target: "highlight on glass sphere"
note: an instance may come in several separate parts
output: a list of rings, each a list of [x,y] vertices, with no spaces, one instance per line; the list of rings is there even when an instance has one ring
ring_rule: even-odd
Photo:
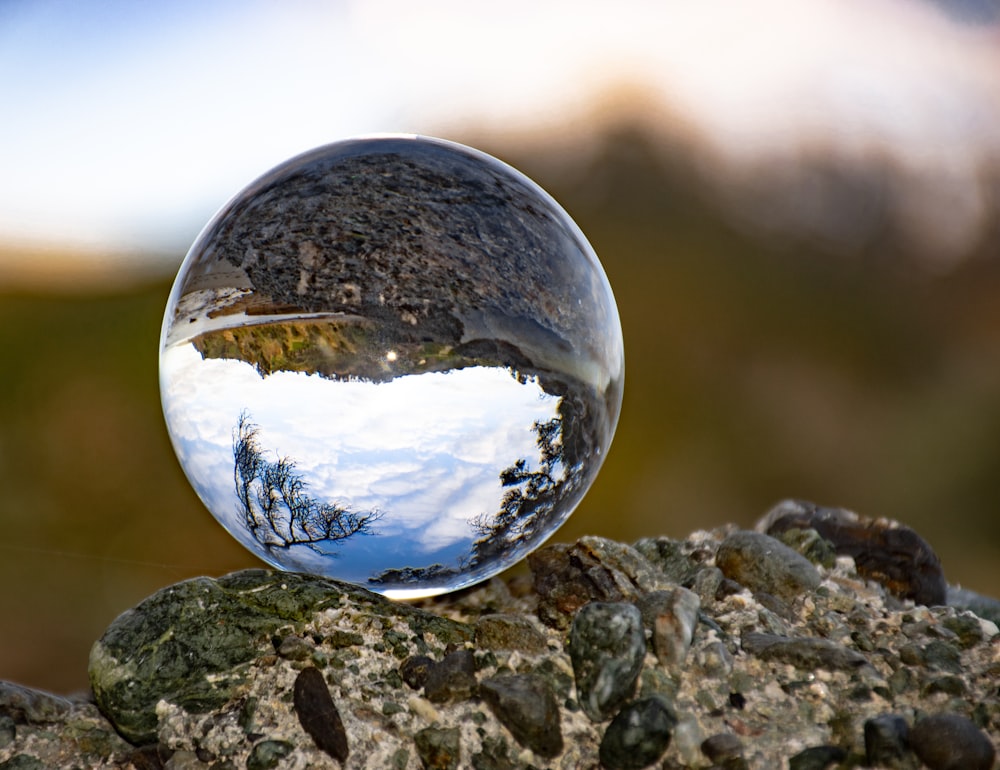
[[[166,424],[180,463],[202,501],[221,524],[250,551],[275,567],[342,579],[396,598],[428,596],[470,586],[510,567],[547,539],[572,513],[597,475],[612,439],[621,405],[624,361],[620,319],[606,275],[585,237],[561,207],[530,179],[494,158],[459,144],[417,136],[378,136],[333,143],[288,160],[241,191],[202,231],[180,268],[167,304],[160,342],[160,385]]]

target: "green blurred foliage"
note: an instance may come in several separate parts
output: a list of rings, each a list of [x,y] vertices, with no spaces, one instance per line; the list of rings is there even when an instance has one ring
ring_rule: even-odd
[[[626,396],[618,434],[601,476],[579,510],[556,537],[566,541],[588,533],[629,540],[648,535],[679,535],[733,521],[748,527],[781,497],[798,497],[904,521],[919,530],[940,552],[949,580],[996,595],[1000,546],[1000,355],[1000,265],[995,241],[947,275],[931,275],[917,268],[889,233],[853,253],[833,253],[825,244],[742,231],[728,223],[682,152],[666,151],[637,134],[612,135],[595,154],[560,169],[543,148],[486,147],[534,177],[567,207],[601,256],[618,299],[626,341]],[[3,296],[0,300],[0,505],[3,637],[0,641],[0,677],[62,692],[84,688],[88,648],[114,617],[159,587],[196,574],[218,574],[257,563],[214,522],[187,485],[170,447],[160,412],[156,370],[159,326],[169,287],[167,281],[126,292],[81,296]]]

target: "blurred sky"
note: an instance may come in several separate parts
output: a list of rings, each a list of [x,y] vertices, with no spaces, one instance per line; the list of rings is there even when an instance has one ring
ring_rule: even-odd
[[[37,270],[47,263],[28,247],[73,245],[105,262],[113,252],[181,255],[213,212],[242,186],[280,161],[311,147],[358,133],[400,131],[453,136],[471,126],[498,138],[530,130],[562,134],[570,141],[588,133],[592,100],[624,93],[618,107],[653,124],[684,126],[721,162],[749,163],[816,150],[850,160],[886,156],[919,179],[933,178],[935,192],[911,202],[908,216],[921,222],[924,210],[948,208],[945,224],[934,229],[931,245],[945,260],[960,252],[992,213],[1000,145],[1000,0],[704,0],[700,3],[619,1],[612,3],[512,0],[499,4],[459,2],[268,0],[178,0],[168,3],[61,0],[2,0],[0,9],[0,241],[21,247],[0,252],[0,289],[19,268]]]

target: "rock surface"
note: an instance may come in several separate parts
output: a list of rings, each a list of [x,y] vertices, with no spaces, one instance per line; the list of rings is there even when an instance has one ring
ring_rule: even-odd
[[[855,558],[816,529],[795,526],[766,535],[727,527],[677,540],[650,537],[631,546],[591,537],[570,545],[549,545],[532,556],[533,588],[517,577],[413,605],[392,602],[354,586],[305,575],[251,569],[216,579],[198,578],[162,590],[117,619],[95,645],[91,659],[92,698],[65,698],[0,682],[0,768],[301,768],[474,768],[730,768],[993,768],[1000,726],[1000,634],[994,622],[969,607],[994,608],[992,601],[957,591],[960,606],[918,604],[900,584],[906,550],[881,550],[877,569],[860,569]],[[870,536],[877,549],[885,546],[887,525],[822,510],[821,522],[850,522],[852,550]],[[925,566],[937,559],[920,540],[917,557]]]

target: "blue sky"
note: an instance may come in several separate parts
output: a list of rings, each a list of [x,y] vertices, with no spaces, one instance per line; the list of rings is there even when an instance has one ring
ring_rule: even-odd
[[[249,181],[286,158],[320,144],[361,133],[399,131],[458,137],[470,126],[501,140],[531,130],[560,135],[569,144],[586,134],[593,101],[621,91],[618,107],[656,124],[678,116],[703,139],[716,161],[748,163],[820,149],[850,159],[881,152],[922,177],[942,179],[951,201],[985,160],[1000,157],[1000,40],[993,1],[979,0],[965,18],[993,21],[993,27],[956,21],[921,0],[716,0],[613,3],[511,0],[501,5],[460,2],[264,0],[151,3],[5,0],[0,12],[0,243],[72,245],[116,251],[182,254],[212,213]],[[975,193],[953,220],[966,229],[986,215]],[[937,203],[916,201],[910,219]]]

